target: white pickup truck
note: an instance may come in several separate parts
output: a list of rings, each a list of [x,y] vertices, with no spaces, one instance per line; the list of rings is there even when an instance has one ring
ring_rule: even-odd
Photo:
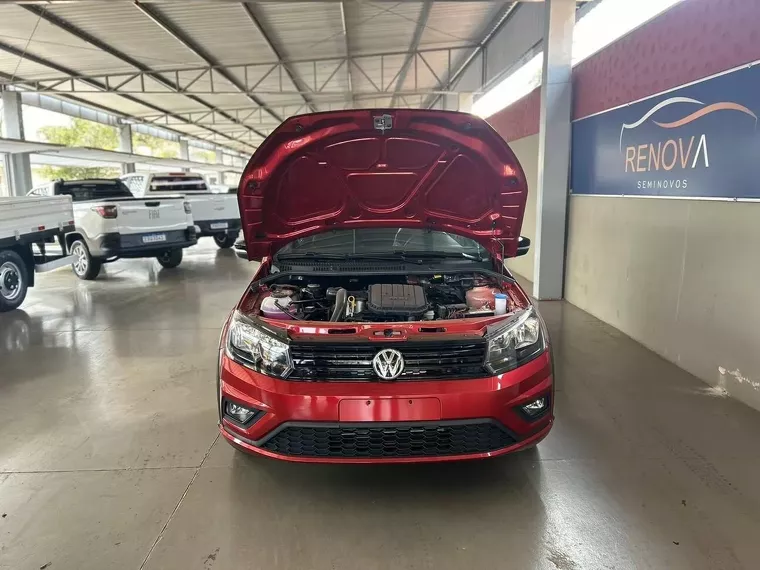
[[[75,274],[82,279],[91,280],[97,277],[103,264],[122,258],[136,258],[155,257],[164,268],[175,268],[182,262],[182,249],[197,244],[196,231],[193,222],[190,205],[182,195],[167,195],[143,198],[134,197],[119,179],[97,179],[93,180],[59,180],[34,189],[29,195],[46,196],[72,196],[76,231],[66,235],[66,247],[75,258],[71,264]]]
[[[215,193],[210,191],[202,175],[182,172],[165,173],[137,172],[123,175],[121,179],[135,196],[142,197],[154,196],[169,192],[183,194],[191,204],[194,222],[199,237],[212,236],[219,248],[229,248],[234,244],[241,229],[239,210],[236,194],[226,193]]]
[[[34,286],[35,273],[52,270],[72,262],[72,258],[67,253],[65,237],[75,229],[72,202],[69,197],[62,196],[54,198],[32,198],[28,197],[0,198],[0,312],[10,311],[20,306],[26,295],[28,287]],[[62,246],[57,254],[48,253],[48,244],[57,238]]]

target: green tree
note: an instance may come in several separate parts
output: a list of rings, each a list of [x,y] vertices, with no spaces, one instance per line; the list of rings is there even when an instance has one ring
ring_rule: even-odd
[[[115,151],[118,147],[118,137],[116,129],[113,127],[79,118],[73,118],[71,126],[51,126],[43,127],[38,130],[38,136],[51,143],[74,147],[89,147]],[[119,176],[121,170],[111,167],[90,167],[68,166],[63,167],[46,165],[34,169],[35,178],[50,180],[59,179],[114,178]]]
[[[117,128],[79,118],[73,118],[70,126],[51,126],[43,127],[38,130],[38,136],[48,142],[73,147],[89,147],[108,150],[116,150],[118,146],[118,137]],[[61,178],[65,179],[114,178],[120,176],[120,170],[112,167],[42,166],[34,169],[35,178],[41,181],[46,181]],[[141,133],[133,133],[133,148],[140,153],[156,157],[171,158],[177,158],[179,150],[178,143]]]
[[[190,147],[190,159],[195,161],[208,163],[210,164],[214,164],[216,160],[216,154],[214,151],[202,149],[195,147]]]
[[[141,133],[133,133],[132,137],[134,150],[139,153],[162,158],[178,158],[179,152],[179,143]]]

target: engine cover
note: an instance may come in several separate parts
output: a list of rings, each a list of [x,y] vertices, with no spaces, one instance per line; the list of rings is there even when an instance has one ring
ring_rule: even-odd
[[[368,308],[373,312],[378,314],[404,316],[419,316],[427,310],[428,305],[423,288],[417,285],[399,284],[374,284],[369,286],[368,293]]]

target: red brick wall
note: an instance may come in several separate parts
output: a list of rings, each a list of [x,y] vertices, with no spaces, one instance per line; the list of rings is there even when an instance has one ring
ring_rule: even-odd
[[[488,121],[506,141],[517,140],[537,133],[539,129],[540,97],[540,86],[526,96],[487,119]]]
[[[670,89],[752,61],[760,59],[760,0],[686,0],[578,65],[574,70],[574,118],[580,118]]]
[[[574,93],[574,118],[580,118],[633,101],[760,59],[760,0],[685,0],[679,4],[578,65],[573,71]],[[487,119],[506,140],[514,140],[537,133],[539,128],[540,94],[537,90]]]

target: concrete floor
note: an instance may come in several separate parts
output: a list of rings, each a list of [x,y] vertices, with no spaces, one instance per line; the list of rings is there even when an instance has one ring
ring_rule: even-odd
[[[760,567],[760,413],[714,393],[701,382],[566,302],[541,305],[555,342],[557,371],[556,428],[534,452],[482,462],[416,466],[324,466],[289,464],[239,455],[217,438],[214,391],[215,352],[220,326],[255,267],[203,241],[177,270],[160,270],[154,261],[122,261],[108,266],[98,282],[80,282],[67,269],[43,276],[22,310],[0,318],[0,569],[66,569],[418,569],[509,568],[520,569],[727,569]]]

